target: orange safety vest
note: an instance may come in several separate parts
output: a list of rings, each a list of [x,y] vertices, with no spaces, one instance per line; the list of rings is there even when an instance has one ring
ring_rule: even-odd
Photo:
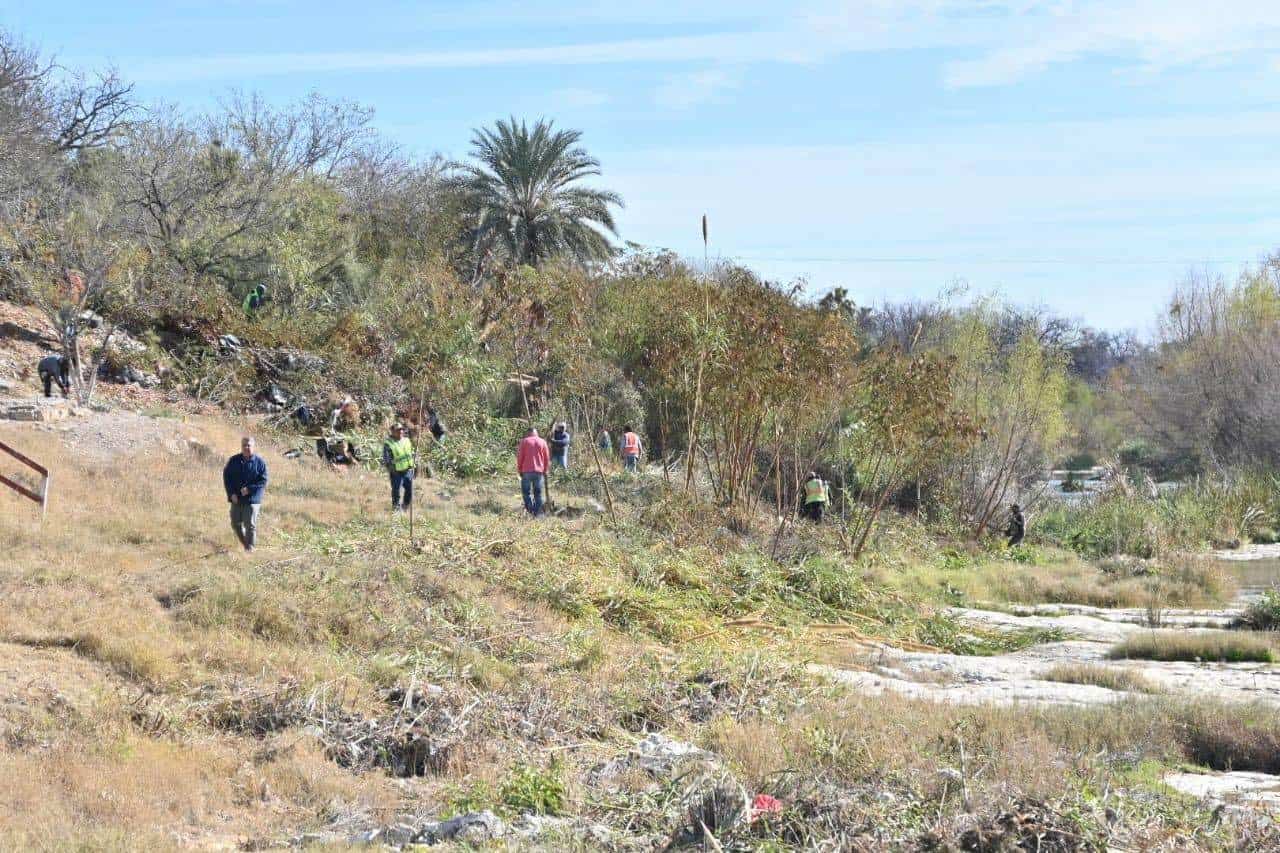
[[[624,455],[633,455],[638,456],[640,451],[640,439],[636,433],[628,432],[624,434],[622,444],[622,451]]]

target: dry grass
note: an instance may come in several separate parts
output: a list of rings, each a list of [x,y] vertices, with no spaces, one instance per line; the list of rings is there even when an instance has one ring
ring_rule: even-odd
[[[1160,687],[1147,678],[1140,672],[1125,668],[1098,664],[1060,664],[1050,669],[1041,676],[1044,680],[1064,683],[1093,685],[1117,691],[1143,693],[1157,693],[1162,692]]]
[[[1275,644],[1266,636],[1237,631],[1153,631],[1134,634],[1111,649],[1107,654],[1114,659],[1139,659],[1163,661],[1196,661],[1237,663],[1248,662],[1273,663],[1276,659]]]
[[[0,505],[0,540],[12,543],[0,582],[0,769],[12,782],[0,810],[0,835],[13,848],[162,849],[280,838],[350,820],[365,827],[405,814],[438,814],[459,804],[485,807],[515,762],[545,768],[551,755],[563,760],[570,811],[635,831],[663,834],[679,792],[633,772],[618,799],[605,799],[588,771],[655,729],[717,748],[755,790],[800,797],[797,780],[853,791],[862,811],[838,818],[848,827],[882,826],[910,838],[934,829],[954,837],[952,821],[968,809],[998,810],[1009,791],[1053,799],[1087,783],[1106,789],[1117,771],[1098,755],[1136,749],[1145,755],[1222,764],[1259,761],[1231,731],[1280,732],[1267,718],[1233,731],[1228,714],[1207,715],[1192,728],[1166,706],[1077,713],[948,708],[894,699],[840,698],[800,675],[814,649],[782,631],[713,631],[738,608],[785,623],[867,604],[867,619],[919,618],[912,603],[818,557],[783,568],[744,552],[679,547],[639,533],[616,536],[590,518],[534,524],[520,522],[513,493],[502,492],[510,513],[472,513],[466,499],[494,500],[488,484],[444,503],[429,482],[420,484],[419,548],[408,548],[401,519],[384,519],[382,477],[343,477],[280,458],[279,449],[259,439],[272,471],[260,551],[248,557],[233,550],[219,476],[223,460],[236,450],[238,430],[214,421],[180,426],[219,452],[206,456],[140,447],[138,456],[96,466],[61,451],[46,434],[0,427],[0,437],[55,465],[56,501],[46,530],[34,528],[21,505]],[[459,732],[424,775],[399,786],[378,754],[354,755],[342,740],[362,725],[400,738],[385,689],[439,684],[428,730]],[[42,673],[41,698],[5,692],[9,672]],[[971,783],[966,804],[938,767],[962,768]],[[836,817],[809,821],[834,839]],[[902,797],[895,805],[873,796],[879,790]],[[817,803],[835,794],[810,790]]]
[[[1235,581],[1222,567],[1211,561],[1187,557],[1171,557],[1155,565],[1131,561],[1113,561],[1101,565],[1087,562],[1067,552],[1049,550],[1039,564],[1024,564],[978,555],[928,562],[916,562],[890,581],[920,593],[947,601],[958,599],[970,603],[1078,604],[1103,608],[1198,607],[1224,604],[1235,594]]]

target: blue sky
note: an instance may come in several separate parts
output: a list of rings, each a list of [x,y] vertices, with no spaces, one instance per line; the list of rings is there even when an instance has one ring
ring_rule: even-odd
[[[1106,328],[1147,328],[1174,283],[1194,269],[1231,275],[1280,244],[1280,2],[1269,0],[805,0],[777,2],[457,2],[243,0],[144,2],[85,0],[2,0],[0,23],[74,67],[114,64],[146,100],[203,108],[233,89],[253,90],[282,103],[316,91],[374,106],[379,128],[415,155],[465,156],[471,129],[503,116],[546,117],[584,131],[586,146],[603,161],[604,183],[624,194],[623,238],[700,257],[699,218],[710,215],[712,256],[737,259],[775,279],[804,278],[814,293],[844,285],[861,304],[934,295],[957,279],[1023,303],[1042,303]]]

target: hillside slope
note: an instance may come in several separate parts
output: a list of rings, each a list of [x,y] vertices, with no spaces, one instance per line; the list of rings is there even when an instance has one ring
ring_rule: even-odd
[[[1185,731],[1232,715],[1155,700],[1082,710],[965,709],[847,694],[804,668],[815,657],[843,667],[864,667],[870,647],[813,626],[841,623],[915,642],[946,636],[947,621],[856,573],[813,539],[779,563],[723,531],[683,544],[638,522],[653,516],[652,488],[618,477],[625,523],[616,530],[594,511],[530,523],[521,516],[513,483],[421,481],[414,544],[405,517],[384,512],[385,484],[377,473],[334,474],[312,458],[285,460],[281,443],[261,441],[272,471],[262,547],[251,556],[232,549],[218,474],[241,429],[218,419],[133,418],[153,424],[128,450],[104,457],[91,444],[94,418],[124,417],[90,412],[78,438],[48,427],[0,424],[0,439],[51,465],[56,490],[43,528],[30,507],[0,495],[0,536],[7,544],[0,612],[0,766],[8,782],[0,820],[7,846],[33,848],[230,848],[306,842],[344,847],[361,838],[441,838],[433,819],[493,810],[511,846],[647,849],[715,837],[725,846],[991,847],[982,839],[1057,838],[1055,850],[1102,843],[1253,845],[1273,841],[1251,824],[1222,823],[1206,835],[1207,813],[1154,783],[1159,765],[1187,762]],[[557,481],[561,504],[586,509],[587,480]],[[485,816],[462,831],[473,840],[500,829]],[[1250,724],[1280,733],[1277,715],[1254,710]]]
[[[102,405],[51,423],[0,422],[0,440],[49,466],[53,484],[48,516],[6,490],[0,496],[0,706],[1,838],[16,849],[261,849],[265,847],[495,843],[516,848],[649,850],[683,845],[745,849],[998,849],[1029,842],[1056,850],[1116,844],[1258,848],[1276,840],[1249,810],[1206,831],[1207,808],[1160,785],[1165,770],[1195,764],[1273,771],[1261,745],[1280,742],[1280,716],[1273,707],[1217,706],[1123,693],[1091,709],[938,705],[880,693],[889,651],[992,653],[1062,637],[1039,629],[966,627],[919,595],[935,585],[937,544],[905,518],[865,563],[848,563],[830,531],[804,527],[775,541],[769,519],[730,518],[666,489],[660,476],[609,474],[618,521],[605,514],[598,479],[586,471],[553,478],[558,515],[532,522],[523,515],[514,477],[420,480],[412,537],[407,516],[388,513],[385,477],[374,469],[332,470],[311,454],[285,457],[308,440],[225,418],[172,392],[105,385]],[[233,546],[219,471],[243,433],[255,434],[272,471],[259,550],[249,556]],[[0,354],[10,400],[38,394],[32,366],[45,347],[31,313],[7,305]],[[1082,563],[1022,566],[1005,558],[971,564],[964,583],[1027,593],[1098,573]],[[28,476],[5,456],[0,473]]]

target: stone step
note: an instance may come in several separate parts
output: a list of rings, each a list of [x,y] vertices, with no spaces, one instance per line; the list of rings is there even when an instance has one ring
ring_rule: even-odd
[[[60,399],[31,398],[33,399],[0,399],[0,420],[31,422],[48,422],[66,419],[71,413],[71,405],[69,401]]]

